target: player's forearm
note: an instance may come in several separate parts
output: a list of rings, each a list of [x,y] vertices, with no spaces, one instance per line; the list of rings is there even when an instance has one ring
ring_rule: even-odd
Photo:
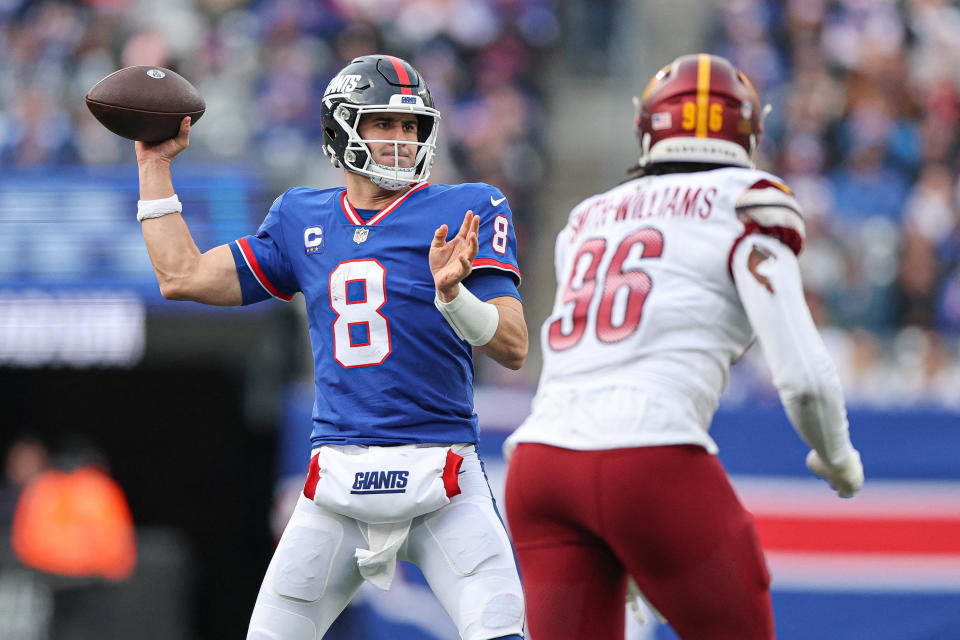
[[[496,332],[490,342],[479,348],[483,353],[505,367],[515,370],[520,369],[524,364],[528,351],[529,341],[521,303],[513,297],[500,297],[487,301],[496,306],[499,314],[499,322]]]
[[[165,209],[161,217],[142,219],[142,230],[146,246],[163,296],[172,300],[186,300],[215,305],[239,305],[242,301],[242,295],[229,247],[222,246],[205,253],[200,252],[182,216],[178,213],[167,213]],[[175,194],[170,169],[170,159],[155,155],[138,157],[140,201],[148,201],[169,198]]]
[[[848,423],[845,409],[842,402],[837,402],[836,394],[811,391],[799,393],[792,393],[788,391],[780,391],[780,397],[790,421],[807,445],[833,466],[839,466],[846,462],[853,453],[853,449],[848,433]]]
[[[182,216],[176,212],[159,218],[143,220],[142,232],[161,292],[165,299],[194,301],[206,304],[225,306],[242,304],[242,294],[229,246],[222,245],[202,254],[193,239]]]
[[[151,158],[138,162],[138,168],[141,200],[151,200],[171,197],[175,192],[172,180],[169,160],[158,158]]]
[[[198,267],[200,252],[189,231],[185,222],[180,214],[174,213],[159,218],[143,220],[142,229],[145,242],[162,294],[169,299],[188,299],[189,284]]]
[[[734,257],[733,266],[738,292],[773,375],[773,379],[791,423],[807,444],[833,465],[842,464],[852,453],[843,393],[835,367],[814,323],[804,299],[797,261],[792,252],[776,240],[763,237],[744,241]],[[750,259],[754,244],[763,257]]]
[[[161,217],[142,220],[142,229],[146,245],[162,294],[168,299],[183,299],[184,284],[195,269],[200,253],[182,217],[175,212]],[[171,197],[175,194],[168,160],[157,158],[149,158],[138,163],[140,191],[140,201],[149,201]]]

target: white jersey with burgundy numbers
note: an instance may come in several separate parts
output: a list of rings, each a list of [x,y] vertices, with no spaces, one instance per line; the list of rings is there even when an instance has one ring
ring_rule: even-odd
[[[593,449],[674,444],[699,444],[714,454],[717,448],[707,431],[727,379],[730,365],[743,354],[755,337],[731,272],[731,258],[740,241],[754,232],[772,236],[798,254],[803,240],[803,222],[791,191],[771,174],[747,168],[722,168],[713,170],[641,177],[588,199],[575,207],[556,241],[557,292],[552,312],[542,327],[543,370],[531,414],[507,442],[508,452],[516,442],[534,441],[574,449]]]

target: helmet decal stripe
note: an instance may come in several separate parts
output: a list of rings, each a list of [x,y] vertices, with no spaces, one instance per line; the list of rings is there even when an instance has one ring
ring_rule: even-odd
[[[641,97],[641,100],[647,100],[653,88],[659,84],[667,75],[672,69],[674,65],[666,65],[659,70],[649,81],[646,86]]]
[[[754,86],[748,77],[741,71],[737,71],[737,75],[740,80],[746,85],[753,96],[759,103],[759,97],[756,90]]]
[[[397,74],[399,83],[405,85],[411,84],[411,79],[402,61],[395,57],[387,55],[382,56],[392,64]],[[410,86],[405,86],[401,88],[401,93],[407,95],[413,94]]]
[[[697,113],[695,137],[707,137],[707,129],[710,88],[711,62],[709,54],[699,54],[698,59],[697,96]]]

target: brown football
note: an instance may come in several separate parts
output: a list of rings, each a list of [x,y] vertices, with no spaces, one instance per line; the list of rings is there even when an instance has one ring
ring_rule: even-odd
[[[86,105],[99,122],[112,132],[125,138],[153,143],[162,141],[176,136],[183,117],[191,116],[191,124],[195,124],[205,111],[205,101],[195,87],[187,80],[175,72],[165,68],[152,66],[131,66],[112,73],[95,84],[86,95]]]

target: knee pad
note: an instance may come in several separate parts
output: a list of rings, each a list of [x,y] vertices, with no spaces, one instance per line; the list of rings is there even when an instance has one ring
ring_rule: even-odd
[[[308,618],[274,606],[265,605],[258,608],[251,621],[246,640],[314,640],[316,636],[316,628],[313,622]]]
[[[275,554],[274,571],[272,586],[277,595],[305,602],[314,602],[322,597],[326,588],[335,554],[342,541],[342,530],[320,529],[301,526],[295,526],[284,535]]]
[[[460,610],[462,618],[458,625],[464,640],[483,640],[514,635],[522,635],[524,618],[524,603],[522,591],[518,580],[514,577],[500,576],[491,576],[472,580],[466,585],[461,594]]]
[[[438,544],[451,567],[461,576],[471,575],[481,568],[497,568],[514,567],[513,555],[505,536],[501,536],[502,524],[497,520],[493,522],[481,506],[468,502],[464,502],[446,508],[457,513],[454,517],[428,518],[425,523],[427,528]]]
[[[441,580],[444,590],[456,592],[455,600],[448,602],[447,609],[459,630],[463,640],[484,640],[522,635],[524,619],[524,602],[522,589],[512,549],[504,527],[487,495],[450,504],[435,514],[425,518],[424,525],[453,574]]]

